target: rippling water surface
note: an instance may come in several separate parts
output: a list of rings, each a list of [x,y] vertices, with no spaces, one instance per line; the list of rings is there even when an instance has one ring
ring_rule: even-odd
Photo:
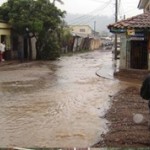
[[[105,66],[111,66],[112,60],[111,52],[104,52],[96,51],[94,52],[80,54],[68,57],[62,57],[59,61],[53,62],[43,62],[39,65],[34,65],[31,63],[21,66],[17,65],[9,69],[2,69],[0,73],[0,127],[0,144],[2,147],[9,146],[32,147],[84,147],[91,146],[102,139],[102,135],[108,131],[108,121],[103,118],[111,103],[111,96],[120,89],[126,87],[117,80],[110,80],[96,76],[95,72]],[[105,74],[105,69],[103,69],[103,70]]]

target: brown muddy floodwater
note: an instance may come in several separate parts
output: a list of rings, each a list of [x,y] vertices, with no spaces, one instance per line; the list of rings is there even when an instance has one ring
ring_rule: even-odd
[[[61,57],[60,60],[53,62],[32,62],[19,64],[15,62],[2,62],[0,65],[0,147],[7,147],[13,146],[24,147],[89,147],[101,140],[103,135],[108,131],[108,121],[103,118],[111,103],[111,96],[121,89],[125,88],[128,85],[117,80],[102,78],[95,75],[96,71],[106,66],[111,66],[112,62],[112,56],[111,52],[94,51],[89,53],[79,54],[67,57]],[[108,74],[104,70],[103,68],[103,74]]]

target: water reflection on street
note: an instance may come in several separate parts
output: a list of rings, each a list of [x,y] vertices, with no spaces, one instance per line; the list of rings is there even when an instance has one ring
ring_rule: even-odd
[[[13,67],[16,69],[2,69],[0,75],[0,101],[1,99],[0,108],[0,143],[1,147],[11,146],[30,147],[84,147],[91,146],[100,140],[102,140],[102,135],[108,131],[108,121],[104,119],[104,115],[111,105],[111,96],[121,89],[123,89],[129,85],[115,79],[113,80],[96,76],[96,71],[108,66],[107,72],[103,69],[104,74],[111,74],[112,56],[111,52],[94,51],[94,52],[80,54],[69,56],[61,57],[60,60],[53,62],[46,62],[46,66],[43,61],[43,63],[39,65],[30,65],[31,63],[21,67],[17,66],[19,68]]]

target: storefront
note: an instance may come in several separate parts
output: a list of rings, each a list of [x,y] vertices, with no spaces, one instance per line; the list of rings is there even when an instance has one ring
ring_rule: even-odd
[[[112,33],[119,34],[121,38],[120,58],[120,64],[119,68],[122,69],[135,69],[146,70],[150,70],[150,27],[150,19],[149,17],[150,13],[146,13],[124,20],[121,21],[108,26],[108,27]]]

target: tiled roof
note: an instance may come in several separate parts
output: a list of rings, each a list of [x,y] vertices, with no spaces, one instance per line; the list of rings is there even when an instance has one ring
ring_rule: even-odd
[[[146,28],[150,28],[150,12],[149,12],[142,14],[126,19],[109,25],[108,26],[109,29],[113,28],[118,29],[135,28],[141,29]]]

